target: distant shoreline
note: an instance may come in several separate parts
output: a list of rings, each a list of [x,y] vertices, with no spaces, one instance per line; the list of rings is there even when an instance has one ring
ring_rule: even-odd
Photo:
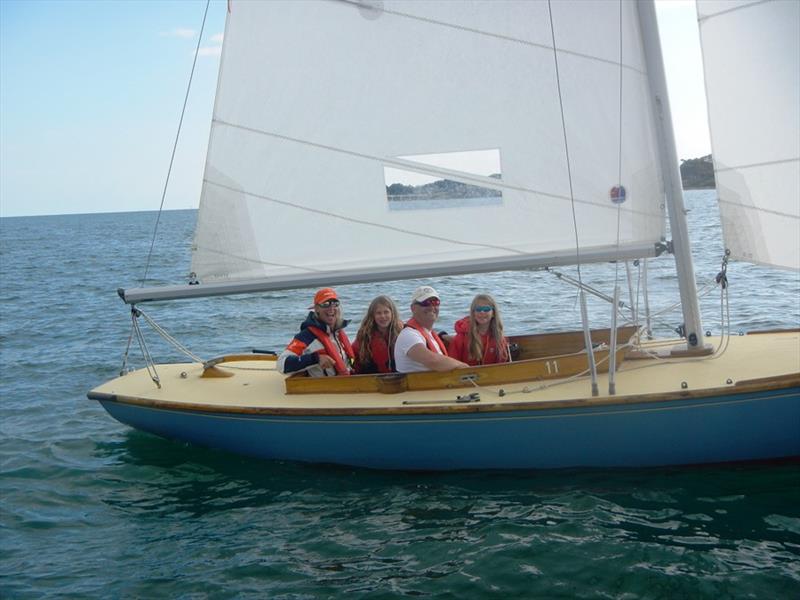
[[[707,155],[693,159],[681,159],[680,170],[682,184],[684,191],[699,190],[711,190],[716,189],[716,183],[714,177],[712,155]],[[0,215],[0,219],[7,219],[33,217],[49,217],[70,215],[99,214],[110,214],[151,212],[157,213],[159,209],[109,211],[84,213],[63,213],[43,215]],[[188,210],[197,210],[197,207],[189,207],[185,208],[164,208],[165,212]],[[488,190],[475,186],[466,186],[462,184],[457,184],[463,188],[476,187],[484,195]],[[395,188],[395,192],[399,191],[412,192],[415,186],[409,186],[405,190]],[[395,196],[394,201],[399,200],[404,194],[389,194]],[[427,184],[430,188],[435,188],[434,184]],[[500,178],[499,174],[491,177]],[[500,192],[492,190],[499,196]],[[435,182],[441,187],[441,183]],[[453,185],[453,181],[447,185]],[[461,193],[465,193],[462,188]]]

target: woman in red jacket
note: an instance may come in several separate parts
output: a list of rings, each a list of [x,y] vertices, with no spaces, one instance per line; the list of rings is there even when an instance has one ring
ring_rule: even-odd
[[[353,348],[355,359],[354,369],[356,374],[390,373],[395,371],[393,352],[394,343],[403,326],[395,303],[387,296],[378,296],[372,301],[357,333]]]
[[[449,347],[449,355],[472,366],[509,362],[509,354],[508,345],[503,332],[503,325],[498,307],[494,299],[489,294],[477,294],[471,303],[469,315],[456,322],[455,327],[456,334]]]

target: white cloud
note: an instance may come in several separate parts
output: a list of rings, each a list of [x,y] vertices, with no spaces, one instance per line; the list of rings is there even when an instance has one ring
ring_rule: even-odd
[[[170,31],[160,33],[161,36],[166,37],[176,37],[186,39],[193,39],[196,35],[196,31],[192,29],[184,28],[177,28]]]
[[[221,55],[222,44],[224,35],[221,32],[210,36],[210,42],[215,45],[212,45],[200,47],[197,53],[200,56],[208,56],[217,57]]]
[[[207,46],[199,48],[198,53],[197,51],[198,56],[220,56],[222,47],[220,46]]]

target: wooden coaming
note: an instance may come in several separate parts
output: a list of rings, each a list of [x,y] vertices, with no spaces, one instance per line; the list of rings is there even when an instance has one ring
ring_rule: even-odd
[[[273,362],[277,361],[277,355],[273,354],[267,354],[255,353],[253,354],[233,354],[225,355],[213,358],[207,361],[203,365],[203,372],[201,377],[206,378],[223,378],[232,377],[233,373],[219,367],[218,365],[227,363],[238,362],[261,361],[269,361]]]
[[[288,394],[334,394],[377,393],[392,394],[410,391],[465,388],[562,378],[582,373],[588,369],[587,355],[583,350],[584,336],[582,331],[574,331],[509,337],[509,343],[518,345],[516,362],[458,369],[444,372],[426,372],[402,374],[360,375],[337,377],[312,378],[302,372],[286,378],[286,390]],[[625,346],[638,329],[633,326],[619,327],[617,336],[621,347],[616,351],[616,360],[618,365],[623,361],[628,350]],[[608,347],[594,350],[598,372],[608,372]],[[592,343],[607,345],[610,339],[610,329],[592,330]]]

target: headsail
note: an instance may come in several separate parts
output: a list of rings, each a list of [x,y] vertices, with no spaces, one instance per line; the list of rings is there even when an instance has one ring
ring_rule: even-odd
[[[792,0],[723,2],[708,0],[698,0],[697,4],[702,46],[716,184],[719,194],[725,243],[734,258],[767,265],[800,269],[800,3]]]
[[[374,279],[515,268],[576,261],[575,238],[552,40],[557,48],[581,254],[594,260],[651,255],[664,234],[663,187],[636,2],[553,2],[553,34],[547,2],[537,2],[421,2],[363,0],[308,2],[231,2],[191,269],[203,283],[268,278],[272,287],[313,285],[318,281],[353,281],[366,272]],[[617,208],[610,191],[621,182],[625,189],[617,248]],[[387,185],[404,184],[409,198],[387,196]],[[491,157],[483,171],[469,159]]]

